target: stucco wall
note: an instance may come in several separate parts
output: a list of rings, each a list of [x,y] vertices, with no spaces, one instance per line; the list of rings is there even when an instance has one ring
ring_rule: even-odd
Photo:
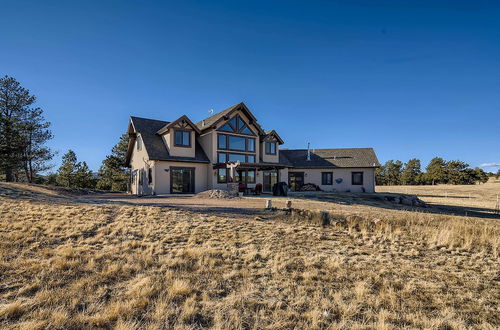
[[[375,185],[374,184],[374,168],[357,168],[335,169],[307,169],[293,168],[292,172],[304,172],[304,183],[313,183],[319,186],[324,191],[329,191],[344,192],[348,191],[353,192],[362,192],[362,188],[364,188],[366,192],[374,192]],[[351,174],[353,172],[363,172],[363,185],[352,185],[351,182],[352,179]],[[322,185],[322,172],[333,172],[333,185]],[[339,185],[335,180],[339,178],[343,179]]]
[[[195,193],[203,191],[207,189],[207,168],[212,165],[204,163],[175,162],[174,162],[168,161],[156,161],[154,167],[154,194],[170,194],[170,167],[184,167],[195,168]]]
[[[137,151],[137,141],[140,137],[139,133],[135,142],[132,153],[130,162],[131,170],[131,174],[135,170],[137,170],[137,174],[135,178],[131,183],[131,193],[134,194],[144,195],[151,194],[153,187],[148,184],[147,171],[150,166],[153,166],[154,162],[147,160],[149,159],[143,142],[142,145],[142,149]],[[139,176],[142,176],[142,185],[139,184]]]
[[[204,151],[207,156],[212,163],[216,163],[217,162],[216,153],[217,142],[216,137],[216,133],[213,131],[210,132],[202,135],[198,137],[198,140]]]

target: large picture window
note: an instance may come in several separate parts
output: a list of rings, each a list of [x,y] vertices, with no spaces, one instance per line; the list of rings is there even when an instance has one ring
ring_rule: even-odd
[[[241,136],[237,136],[222,134],[218,134],[218,149],[229,150],[234,151],[255,152],[255,139]]]
[[[186,147],[190,147],[191,145],[191,133],[190,131],[182,130],[175,130],[174,135],[175,140],[174,143],[175,146]]]
[[[352,185],[363,185],[363,172],[352,172]]]
[[[228,156],[228,161],[231,162],[246,162],[246,156],[245,154],[241,154],[229,153]]]
[[[255,163],[255,155],[251,154],[228,153],[225,152],[218,152],[217,158],[217,162],[220,163],[231,162],[235,162],[239,161],[241,163]]]
[[[322,172],[322,185],[332,185],[333,183],[333,173],[331,172]]]
[[[246,143],[246,139],[245,137],[233,136],[228,136],[228,141],[229,141],[228,145],[230,150],[246,151],[247,149]]]

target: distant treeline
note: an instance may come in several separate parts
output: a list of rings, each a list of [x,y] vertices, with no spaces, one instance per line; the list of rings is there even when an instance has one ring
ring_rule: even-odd
[[[496,174],[486,172],[480,168],[470,168],[468,164],[462,161],[456,160],[447,161],[439,157],[435,157],[430,162],[425,169],[425,173],[421,168],[421,160],[414,158],[409,160],[408,162],[404,163],[399,160],[389,160],[382,166],[376,170],[376,185],[421,185],[448,184],[463,185],[488,182],[489,177]],[[500,177],[500,169],[496,176]]]

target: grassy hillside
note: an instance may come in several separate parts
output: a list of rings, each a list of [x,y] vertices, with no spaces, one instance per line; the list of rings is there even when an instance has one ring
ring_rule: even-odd
[[[499,220],[472,218],[397,210],[348,208],[331,204],[333,217],[343,221],[325,228],[305,221],[276,217],[220,216],[164,207],[129,205],[125,203],[66,196],[60,192],[24,186],[0,184],[0,328],[81,328],[96,327],[126,329],[146,328],[151,329],[171,328],[188,329],[211,327],[222,329],[275,328],[384,328],[407,327],[452,329],[457,328],[477,328],[492,329],[500,326],[499,309],[500,276],[499,271]]]

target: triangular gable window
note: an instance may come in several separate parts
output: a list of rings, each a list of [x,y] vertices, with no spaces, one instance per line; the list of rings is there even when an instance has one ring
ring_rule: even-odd
[[[237,118],[238,116],[234,117],[229,121],[229,124],[233,127],[236,132],[238,127],[237,124]]]
[[[234,129],[228,124],[230,123],[226,123],[226,124],[222,126],[219,130],[229,132],[234,132]]]
[[[238,129],[241,130],[246,126],[244,121],[242,120],[240,116],[235,116],[237,117]]]
[[[219,129],[220,131],[231,132],[250,135],[254,135],[254,134],[249,128],[247,125],[239,115],[237,115],[232,118],[225,124]]]
[[[253,135],[253,133],[249,128],[245,126],[241,131],[241,133],[246,134]]]

